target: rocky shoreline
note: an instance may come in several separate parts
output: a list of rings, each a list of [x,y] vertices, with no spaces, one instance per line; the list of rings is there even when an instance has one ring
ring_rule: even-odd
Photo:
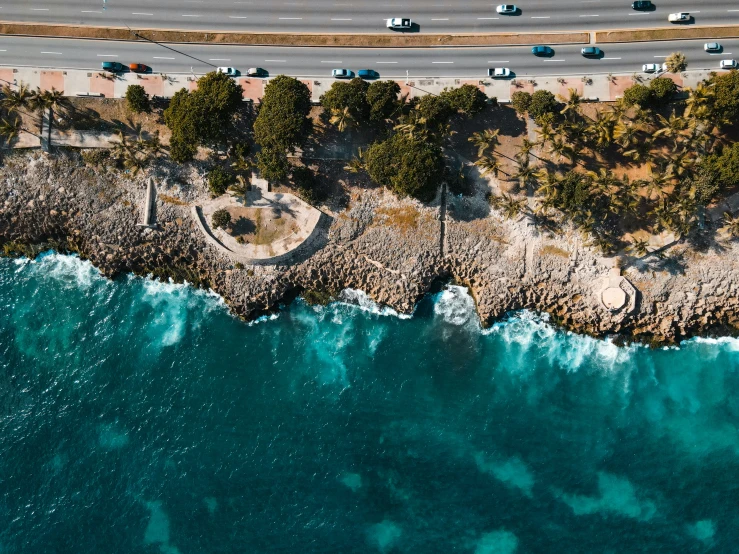
[[[596,336],[615,335],[652,344],[669,344],[697,335],[734,334],[739,324],[739,248],[735,242],[716,242],[697,247],[686,243],[673,246],[665,260],[654,255],[623,266],[622,273],[638,291],[634,312],[607,310],[598,294],[598,284],[612,272],[616,260],[600,256],[573,230],[553,237],[524,217],[512,222],[491,211],[483,197],[460,198],[450,195],[427,206],[411,200],[399,200],[381,189],[348,188],[349,207],[326,212],[332,217],[315,251],[301,253],[292,265],[241,267],[208,243],[192,220],[190,205],[209,197],[198,165],[182,167],[160,161],[150,172],[133,177],[111,170],[87,167],[75,151],[59,151],[52,154],[37,152],[8,154],[0,171],[0,242],[8,253],[26,253],[30,245],[49,244],[60,250],[79,253],[111,278],[127,272],[186,281],[218,292],[236,314],[249,320],[274,310],[307,290],[317,297],[327,297],[347,288],[362,289],[376,302],[410,314],[419,300],[440,280],[453,280],[469,287],[484,327],[513,310],[528,309],[551,314],[553,321],[567,329]],[[157,229],[139,228],[148,175],[160,183],[156,211]]]

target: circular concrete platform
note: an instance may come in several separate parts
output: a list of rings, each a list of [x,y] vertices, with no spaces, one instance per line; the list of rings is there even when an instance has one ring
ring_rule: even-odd
[[[613,310],[619,310],[626,304],[627,298],[626,294],[620,287],[609,287],[602,291],[602,301],[606,308]]]

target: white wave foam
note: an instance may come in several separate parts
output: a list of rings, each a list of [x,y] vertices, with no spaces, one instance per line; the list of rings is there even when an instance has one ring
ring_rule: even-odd
[[[85,289],[89,288],[95,283],[104,283],[108,282],[94,265],[90,261],[82,260],[76,255],[65,255],[50,251],[38,256],[33,264],[35,270],[47,277],[69,286]]]
[[[357,308],[365,312],[381,316],[388,316],[397,317],[401,319],[408,319],[412,316],[405,314],[401,314],[388,306],[382,306],[373,301],[363,290],[347,288],[342,291],[339,295],[339,303]]]
[[[442,317],[445,322],[457,326],[463,326],[473,321],[479,328],[479,321],[475,309],[474,301],[465,287],[454,285],[446,285],[442,291],[434,296],[434,313]]]
[[[278,312],[273,313],[261,316],[251,321],[247,322],[247,325],[251,327],[263,323],[276,320],[280,318],[280,313]]]

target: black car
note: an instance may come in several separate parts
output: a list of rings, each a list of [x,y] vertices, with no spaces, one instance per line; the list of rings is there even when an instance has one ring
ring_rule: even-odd
[[[632,3],[632,9],[637,10],[648,10],[652,9],[653,5],[651,1],[652,0],[637,0]]]

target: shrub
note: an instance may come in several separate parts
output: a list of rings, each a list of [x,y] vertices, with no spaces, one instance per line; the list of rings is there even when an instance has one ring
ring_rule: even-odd
[[[214,228],[226,228],[231,221],[231,216],[229,212],[225,209],[218,209],[213,213],[211,221]]]
[[[229,150],[229,156],[233,158],[240,159],[247,159],[251,152],[251,146],[249,142],[243,141],[232,144]]]
[[[228,189],[235,181],[234,175],[224,169],[220,166],[216,166],[208,173],[207,178],[208,186],[211,192],[215,196],[219,196],[225,193]]]
[[[530,93],[522,91],[517,91],[512,94],[511,99],[511,103],[513,107],[519,115],[523,115],[527,113],[529,109],[531,103],[531,99],[532,95]]]
[[[127,107],[132,111],[138,113],[147,113],[151,111],[150,99],[143,86],[134,84],[127,87],[125,96]]]
[[[556,202],[557,207],[566,212],[575,212],[589,204],[590,196],[590,180],[580,173],[573,171],[569,171],[562,179],[559,184],[560,192]]]
[[[400,93],[400,86],[394,81],[376,81],[369,85],[366,94],[366,98],[370,108],[369,116],[371,121],[382,121],[390,118],[399,111],[400,103],[398,96]]]
[[[652,92],[649,87],[639,84],[635,84],[624,91],[623,99],[627,106],[631,106],[638,105],[642,107],[645,107],[650,105],[652,101]]]
[[[110,160],[110,151],[106,149],[83,149],[81,153],[82,158],[86,165],[91,166],[105,166]]]
[[[487,101],[487,97],[477,86],[470,84],[465,84],[460,87],[443,91],[441,96],[447,100],[452,109],[463,113],[467,115],[474,115],[481,112],[485,108]]]
[[[535,120],[548,113],[555,114],[559,112],[559,104],[553,94],[546,90],[538,90],[531,95],[531,101],[528,110],[529,115]]]
[[[687,66],[687,62],[686,57],[683,53],[679,52],[674,52],[665,59],[665,63],[669,72],[673,73],[677,73],[681,72],[685,70]]]
[[[370,113],[370,107],[367,100],[367,91],[370,85],[361,78],[355,78],[347,82],[334,82],[329,90],[321,96],[320,101],[323,108],[329,112],[333,110],[342,111],[347,107],[353,119],[359,122],[368,120]]]
[[[294,167],[291,174],[293,183],[300,197],[309,204],[315,204],[325,200],[325,193],[322,189],[313,171],[307,167]]]
[[[649,89],[654,102],[659,105],[663,105],[669,102],[677,92],[677,86],[674,81],[668,78],[657,78],[650,81]]]
[[[405,134],[397,134],[385,141],[372,144],[365,154],[365,166],[369,175],[375,183],[389,188],[400,196],[411,196],[424,201],[432,200],[444,175],[444,164],[441,149],[433,143]]]

